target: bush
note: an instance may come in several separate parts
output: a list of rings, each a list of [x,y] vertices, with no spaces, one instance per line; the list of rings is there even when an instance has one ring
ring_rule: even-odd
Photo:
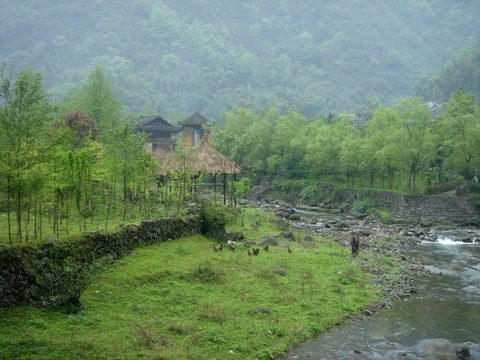
[[[369,209],[373,208],[373,206],[372,202],[368,199],[358,199],[352,204],[352,208],[351,210],[352,212],[361,213],[366,213]]]
[[[207,199],[202,199],[199,203],[199,212],[201,224],[201,233],[204,235],[209,235],[220,241],[224,240],[226,235],[225,226],[234,223],[235,218],[240,216],[239,209],[225,206],[223,205],[216,205],[211,201]]]
[[[315,185],[308,185],[300,191],[299,198],[300,196],[300,203],[304,204],[308,204],[310,202],[315,200],[318,196],[318,187]]]

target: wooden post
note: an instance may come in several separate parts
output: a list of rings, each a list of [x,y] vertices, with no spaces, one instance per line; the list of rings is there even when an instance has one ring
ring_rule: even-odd
[[[227,182],[226,178],[226,174],[224,172],[223,177],[223,181],[224,179],[223,185],[223,189],[224,201],[224,205],[226,205],[226,180]]]
[[[237,201],[235,193],[234,186],[233,186],[232,186],[232,190],[234,202],[234,206],[236,207],[237,205]],[[236,180],[236,173],[234,173],[233,176],[233,181],[232,185],[235,185],[234,184]]]
[[[214,196],[215,206],[217,203],[217,198],[216,200],[217,196],[216,181],[216,172],[214,175]]]

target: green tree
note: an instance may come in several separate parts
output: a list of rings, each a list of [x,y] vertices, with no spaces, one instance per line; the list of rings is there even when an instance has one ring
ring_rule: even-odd
[[[319,174],[324,173],[332,175],[335,182],[336,182],[342,170],[346,170],[347,168],[342,169],[342,157],[345,153],[342,144],[343,137],[346,136],[352,127],[351,123],[346,119],[340,119],[334,116],[329,119],[330,124],[323,120],[319,120],[314,140],[308,144],[306,158],[310,165],[316,168]]]
[[[129,202],[133,199],[136,190],[140,189],[140,184],[148,177],[147,174],[151,174],[155,165],[154,161],[150,158],[143,145],[147,134],[140,134],[135,131],[133,120],[127,120],[119,124],[108,133],[108,141],[109,145],[106,148],[106,161],[105,165],[109,170],[110,181],[114,184],[117,183],[121,184],[123,195],[123,218],[125,221]]]
[[[402,99],[398,105],[394,109],[398,114],[401,126],[393,136],[397,139],[394,143],[401,162],[406,166],[409,171],[408,190],[415,194],[416,179],[418,174],[425,169],[433,155],[434,145],[432,140],[430,123],[432,116],[428,107],[421,98],[410,97],[412,98]]]
[[[84,114],[94,119],[101,133],[105,132],[114,127],[121,117],[122,111],[122,105],[116,97],[113,82],[106,75],[104,70],[98,66],[92,71],[91,71],[86,82],[82,83],[71,91],[65,100],[61,107],[61,112],[65,114],[76,111],[80,111]]]
[[[466,93],[463,88],[459,88],[453,95],[449,101],[447,106],[446,117],[451,136],[449,143],[452,149],[452,153],[449,159],[453,165],[466,180],[467,195],[469,192],[469,182],[473,173],[474,165],[478,165],[480,158],[480,126],[479,121],[480,113],[480,109],[474,98],[473,94]]]
[[[12,241],[10,227],[10,199],[14,196],[17,227],[17,240],[21,243],[22,235],[22,219],[23,201],[28,192],[30,182],[36,173],[36,168],[44,162],[48,149],[51,144],[47,144],[45,137],[48,125],[52,120],[53,106],[49,103],[47,94],[42,87],[42,78],[40,74],[29,70],[22,70],[14,82],[6,73],[5,66],[0,69],[0,98],[2,107],[0,109],[0,135],[1,143],[0,156],[2,164],[2,176],[7,188],[7,204],[9,235],[10,242]]]
[[[361,155],[360,147],[361,139],[360,134],[357,128],[353,126],[349,115],[347,114],[342,116],[342,125],[339,141],[341,145],[340,156],[340,166],[341,170],[347,179],[347,187],[353,187],[355,177],[360,173]]]
[[[366,123],[366,140],[365,149],[368,157],[378,164],[380,173],[383,179],[387,178],[389,189],[393,189],[395,175],[399,169],[399,160],[397,150],[395,146],[396,137],[400,130],[400,119],[397,112],[393,109],[382,106],[379,106],[373,111],[371,120]]]
[[[290,176],[303,176],[301,163],[306,149],[302,144],[298,142],[300,134],[304,135],[303,130],[305,127],[307,120],[302,114],[290,109],[275,122],[275,129],[272,135],[271,144],[271,156],[267,160],[268,165],[273,174],[279,169],[286,170]]]
[[[230,111],[224,111],[222,114],[222,119],[216,126],[215,131],[211,132],[212,136],[211,142],[214,147],[223,154],[239,165],[242,166],[250,151],[252,141],[248,133],[249,129],[257,120],[257,115],[250,109],[245,109],[236,107]]]

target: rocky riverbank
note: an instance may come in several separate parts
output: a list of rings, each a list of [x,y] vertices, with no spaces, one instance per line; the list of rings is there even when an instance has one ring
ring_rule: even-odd
[[[288,222],[296,228],[313,235],[333,239],[342,246],[349,247],[349,240],[353,233],[358,233],[360,237],[360,248],[361,256],[353,258],[351,260],[372,275],[372,281],[382,287],[384,299],[371,309],[365,310],[363,314],[353,318],[354,321],[370,315],[382,307],[389,308],[394,300],[402,299],[407,300],[416,292],[415,279],[421,276],[434,276],[417,259],[406,256],[406,251],[424,240],[436,240],[436,235],[430,232],[431,223],[408,224],[398,219],[390,219],[382,220],[378,214],[367,216],[363,214],[350,214],[343,209],[333,209],[327,204],[323,204],[322,209],[315,207],[305,207],[297,208],[283,201],[268,201],[264,200],[249,204],[252,206],[273,211],[278,218]],[[390,264],[390,268],[385,270],[378,266],[378,254]],[[464,240],[478,243],[477,239],[480,235],[472,231],[469,237]]]

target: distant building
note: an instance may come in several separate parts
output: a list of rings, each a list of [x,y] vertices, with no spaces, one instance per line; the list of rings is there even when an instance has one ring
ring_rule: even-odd
[[[191,116],[183,121],[178,123],[183,126],[182,147],[183,152],[189,152],[190,149],[198,147],[202,138],[206,136],[208,143],[209,139],[208,134],[205,134],[202,126],[209,122],[206,118],[196,112]]]
[[[178,133],[182,130],[182,128],[174,126],[168,122],[159,115],[155,116],[141,117],[136,122],[136,131],[142,131],[148,134],[145,144],[148,152],[151,153],[157,150],[157,148],[166,149],[169,144],[172,143],[176,145],[178,137]]]

